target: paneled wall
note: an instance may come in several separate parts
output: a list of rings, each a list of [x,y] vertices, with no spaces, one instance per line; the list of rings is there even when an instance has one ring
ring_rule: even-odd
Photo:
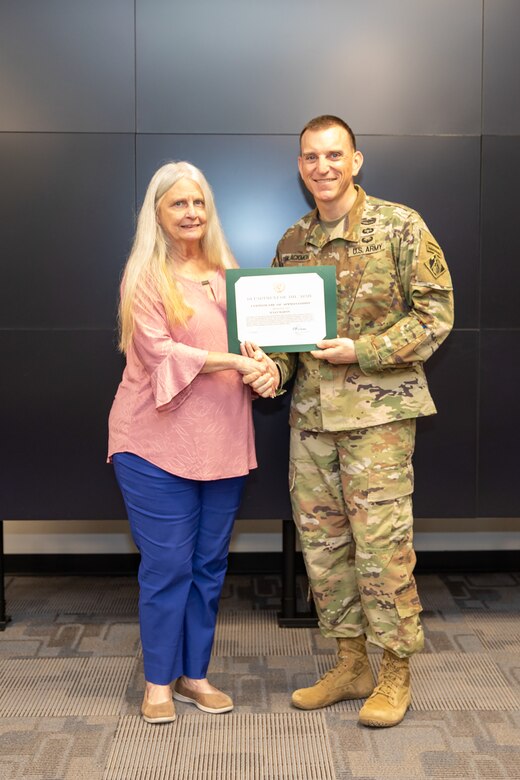
[[[307,119],[321,113],[339,114],[353,126],[366,159],[359,182],[369,193],[418,208],[445,250],[456,288],[456,330],[427,367],[439,415],[420,421],[416,458],[416,510],[418,517],[465,518],[488,517],[520,517],[517,483],[520,418],[518,411],[520,305],[520,264],[516,236],[517,183],[520,175],[519,47],[520,5],[514,0],[364,0],[193,0],[183,4],[167,0],[5,0],[0,3],[0,186],[2,283],[0,289],[1,416],[1,518],[118,518],[124,513],[110,468],[105,464],[106,420],[123,365],[115,347],[115,313],[119,278],[131,240],[135,215],[152,172],[167,159],[188,159],[203,169],[212,185],[225,231],[241,265],[267,266],[283,230],[310,207],[297,174],[298,133]],[[255,411],[261,464],[250,485],[248,502],[265,518],[284,490],[286,407],[262,402]]]

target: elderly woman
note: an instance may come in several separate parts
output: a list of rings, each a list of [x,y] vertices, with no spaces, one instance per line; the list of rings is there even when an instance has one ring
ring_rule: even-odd
[[[261,352],[252,357],[228,353],[224,269],[236,265],[223,235],[209,185],[200,171],[189,163],[167,163],[156,172],[149,184],[138,220],[135,240],[124,272],[120,308],[121,349],[126,355],[126,366],[109,418],[109,454],[126,506],[133,538],[141,554],[139,611],[146,686],[141,712],[146,721],[153,723],[174,721],[175,713],[170,684],[175,680],[173,697],[212,714],[232,710],[232,698],[212,686],[206,678],[232,528],[239,505],[246,475],[256,466],[250,390],[241,377],[264,376],[255,386],[260,395],[272,395],[273,377]]]

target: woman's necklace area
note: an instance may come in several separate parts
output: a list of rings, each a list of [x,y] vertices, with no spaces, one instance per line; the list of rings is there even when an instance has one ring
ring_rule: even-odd
[[[215,274],[214,269],[208,269],[205,274],[200,273],[200,274],[191,273],[184,269],[174,271],[176,275],[187,280],[204,285],[211,285],[212,278]]]
[[[209,268],[201,268],[195,263],[189,261],[177,262],[173,259],[174,273],[180,277],[196,284],[200,284],[209,300],[213,301],[217,300],[211,284],[212,279],[215,274],[215,269]]]
[[[200,267],[206,265],[205,258],[197,258],[197,260],[183,259],[175,258],[175,256],[171,258],[174,272],[180,276],[199,283],[206,285],[210,284],[210,279],[214,274],[214,269],[207,267]]]

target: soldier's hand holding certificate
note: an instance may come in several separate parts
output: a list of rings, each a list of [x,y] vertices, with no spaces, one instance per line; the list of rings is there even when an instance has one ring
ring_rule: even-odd
[[[337,335],[336,314],[336,271],[334,266],[314,266],[302,268],[231,269],[226,271],[228,334],[229,350],[240,354],[240,343],[247,341],[256,343],[268,352],[295,352],[314,350],[317,342],[325,338],[333,338]]]

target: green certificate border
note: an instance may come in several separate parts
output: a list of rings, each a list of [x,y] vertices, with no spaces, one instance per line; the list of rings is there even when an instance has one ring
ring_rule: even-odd
[[[248,276],[257,276],[314,273],[322,278],[324,285],[326,332],[324,338],[337,338],[336,293],[336,267],[331,265],[320,266],[260,268],[238,269],[226,269],[227,324],[228,334],[228,350],[233,353],[240,354],[240,343],[238,337],[235,288],[236,283],[240,278]],[[297,345],[270,345],[264,348],[266,352],[302,352],[317,349],[316,344],[299,344]]]

